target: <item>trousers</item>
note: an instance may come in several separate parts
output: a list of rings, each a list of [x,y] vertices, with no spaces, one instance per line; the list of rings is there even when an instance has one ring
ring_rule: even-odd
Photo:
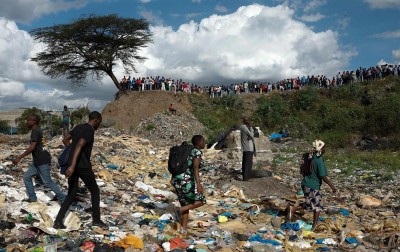
[[[242,165],[242,171],[243,181],[246,181],[250,179],[252,170],[253,160],[254,152],[250,151],[245,151],[243,152]]]
[[[70,206],[74,202],[79,186],[79,177],[83,181],[85,185],[89,190],[91,194],[92,212],[92,220],[95,222],[100,221],[100,191],[95,179],[95,174],[91,168],[81,168],[77,167],[75,171],[69,179],[68,182],[69,189],[68,190],[68,194],[62,204],[55,221],[62,222]]]
[[[65,197],[65,196],[61,191],[59,187],[52,179],[50,173],[50,166],[47,164],[39,165],[35,165],[32,163],[29,167],[27,171],[24,173],[23,178],[28,197],[32,200],[37,200],[37,197],[34,188],[32,179],[35,175],[39,175],[43,182],[45,186],[49,187],[55,194],[57,197],[59,201],[63,201]]]

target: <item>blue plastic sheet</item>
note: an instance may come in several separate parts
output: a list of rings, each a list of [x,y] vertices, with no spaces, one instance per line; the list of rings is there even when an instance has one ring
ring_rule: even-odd
[[[285,223],[281,224],[281,230],[292,230],[296,231],[300,230],[301,226],[300,228],[300,224],[295,222],[296,223]]]
[[[356,238],[352,237],[349,237],[345,239],[345,241],[351,244],[360,244],[360,243]]]
[[[340,208],[340,210],[343,216],[349,216],[350,214],[346,209],[342,208]]]
[[[248,241],[251,242],[259,242],[265,244],[270,244],[275,246],[279,246],[282,245],[282,244],[274,240],[266,239],[262,239],[262,237],[258,234],[255,235],[250,237]]]

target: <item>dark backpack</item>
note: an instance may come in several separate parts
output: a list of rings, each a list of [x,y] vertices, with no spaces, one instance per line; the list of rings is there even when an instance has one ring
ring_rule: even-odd
[[[185,142],[180,145],[174,146],[170,148],[168,163],[168,170],[172,175],[176,175],[180,174],[184,172],[188,169],[189,165],[188,164],[188,157],[190,156],[192,149],[193,151],[194,146]]]
[[[302,157],[300,167],[300,172],[303,176],[307,176],[311,174],[312,172],[312,163],[313,155],[311,151],[311,153],[307,152],[307,153],[302,154]]]
[[[63,151],[59,157],[58,160],[58,165],[60,169],[60,173],[64,175],[65,175],[65,172],[68,167],[68,162],[71,149],[72,145],[70,143]]]

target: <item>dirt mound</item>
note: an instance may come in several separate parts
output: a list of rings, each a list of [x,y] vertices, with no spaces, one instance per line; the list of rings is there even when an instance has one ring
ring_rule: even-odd
[[[192,111],[192,107],[188,97],[189,95],[185,93],[179,93],[175,96],[172,92],[158,91],[144,91],[142,92],[131,92],[126,95],[121,96],[120,98],[106,105],[102,111],[103,121],[106,126],[111,126],[120,130],[122,129],[131,131],[137,127],[140,123],[143,120],[153,116],[157,113],[168,112],[168,106],[172,103],[178,114]]]

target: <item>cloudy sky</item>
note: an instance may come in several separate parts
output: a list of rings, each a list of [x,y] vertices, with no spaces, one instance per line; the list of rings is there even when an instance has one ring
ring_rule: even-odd
[[[195,84],[212,84],[241,82],[245,80],[256,80],[271,81],[311,74],[323,74],[330,77],[340,71],[372,66],[384,63],[400,64],[400,0],[221,0],[217,1],[209,0],[0,0],[0,110],[35,106],[43,108],[61,108],[65,104],[71,107],[75,107],[88,105],[90,109],[101,110],[106,103],[113,99],[116,89],[110,78],[104,78],[101,83],[89,79],[85,87],[74,87],[66,79],[52,79],[43,75],[37,65],[29,59],[37,53],[45,49],[44,45],[36,43],[29,34],[32,29],[70,22],[87,14],[107,15],[113,13],[126,17],[147,19],[151,25],[154,43],[149,45],[141,54],[149,59],[137,66],[138,73],[132,73],[131,76],[162,76],[189,81]],[[119,65],[114,71],[119,79],[126,75]]]

